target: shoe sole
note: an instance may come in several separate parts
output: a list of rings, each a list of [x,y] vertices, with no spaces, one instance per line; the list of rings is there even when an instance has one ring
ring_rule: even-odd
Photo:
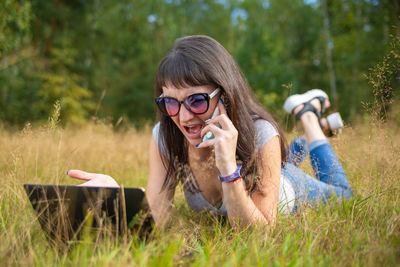
[[[293,112],[294,108],[313,99],[317,97],[322,97],[326,99],[329,99],[327,94],[323,91],[320,89],[312,89],[303,94],[296,94],[291,96],[287,98],[284,104],[284,108],[286,112],[291,113]]]

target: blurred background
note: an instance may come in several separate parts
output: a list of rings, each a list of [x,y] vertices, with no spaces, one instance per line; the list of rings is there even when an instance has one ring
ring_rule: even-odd
[[[331,97],[334,107],[340,111],[347,122],[359,120],[368,113],[368,105],[378,98],[383,103],[387,112],[400,87],[400,19],[400,4],[398,0],[259,0],[246,1],[234,0],[118,0],[0,0],[0,122],[4,125],[21,127],[27,123],[40,124],[48,121],[57,102],[62,123],[80,125],[95,119],[105,120],[115,125],[122,124],[140,126],[147,122],[156,120],[153,97],[154,77],[158,63],[174,43],[175,39],[186,35],[203,34],[213,37],[226,47],[238,62],[258,98],[280,121],[285,119],[281,104],[289,94],[300,93],[312,88],[325,89]]]

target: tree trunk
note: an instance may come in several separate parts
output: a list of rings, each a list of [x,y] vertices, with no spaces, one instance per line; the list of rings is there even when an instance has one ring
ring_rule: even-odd
[[[330,95],[332,102],[333,107],[336,107],[337,101],[336,78],[332,59],[332,49],[334,45],[333,40],[331,36],[330,29],[330,21],[327,3],[328,0],[322,0],[323,11],[324,19],[324,34],[326,43],[325,47],[325,51],[328,71],[329,73]]]
[[[355,116],[357,103],[356,102],[358,97],[357,96],[358,92],[357,87],[359,76],[359,70],[360,50],[361,44],[360,42],[361,38],[361,34],[363,26],[361,12],[361,7],[362,3],[360,1],[356,2],[356,15],[355,36],[354,34],[355,39],[355,43],[354,54],[352,65],[352,86],[350,94],[351,98],[350,115],[351,117]]]

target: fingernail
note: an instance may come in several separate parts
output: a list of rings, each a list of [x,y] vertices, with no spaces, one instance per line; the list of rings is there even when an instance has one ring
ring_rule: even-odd
[[[66,175],[68,175],[69,171],[68,172],[67,170]]]
[[[196,144],[196,147],[199,147],[200,144]]]
[[[207,119],[206,121],[205,119],[205,123],[209,123],[211,119]]]

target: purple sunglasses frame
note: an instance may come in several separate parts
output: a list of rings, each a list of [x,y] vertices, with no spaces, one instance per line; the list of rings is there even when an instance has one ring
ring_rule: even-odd
[[[155,99],[156,104],[160,111],[164,114],[170,117],[173,117],[178,115],[180,111],[182,103],[185,107],[185,108],[194,114],[199,115],[203,114],[207,112],[209,108],[209,103],[212,98],[221,90],[218,86],[213,92],[209,94],[205,93],[198,93],[187,96],[184,100],[180,101],[178,99],[170,97],[163,97],[163,94],[156,98]],[[193,112],[190,106],[184,102],[189,98],[195,95],[202,95],[204,96],[206,101],[207,101],[207,107],[205,111],[200,113]],[[165,101],[162,100],[166,99],[166,98],[175,100],[175,101],[179,103],[179,105],[177,113],[173,115],[168,114],[165,105]],[[161,105],[164,105],[164,107],[161,107]]]

